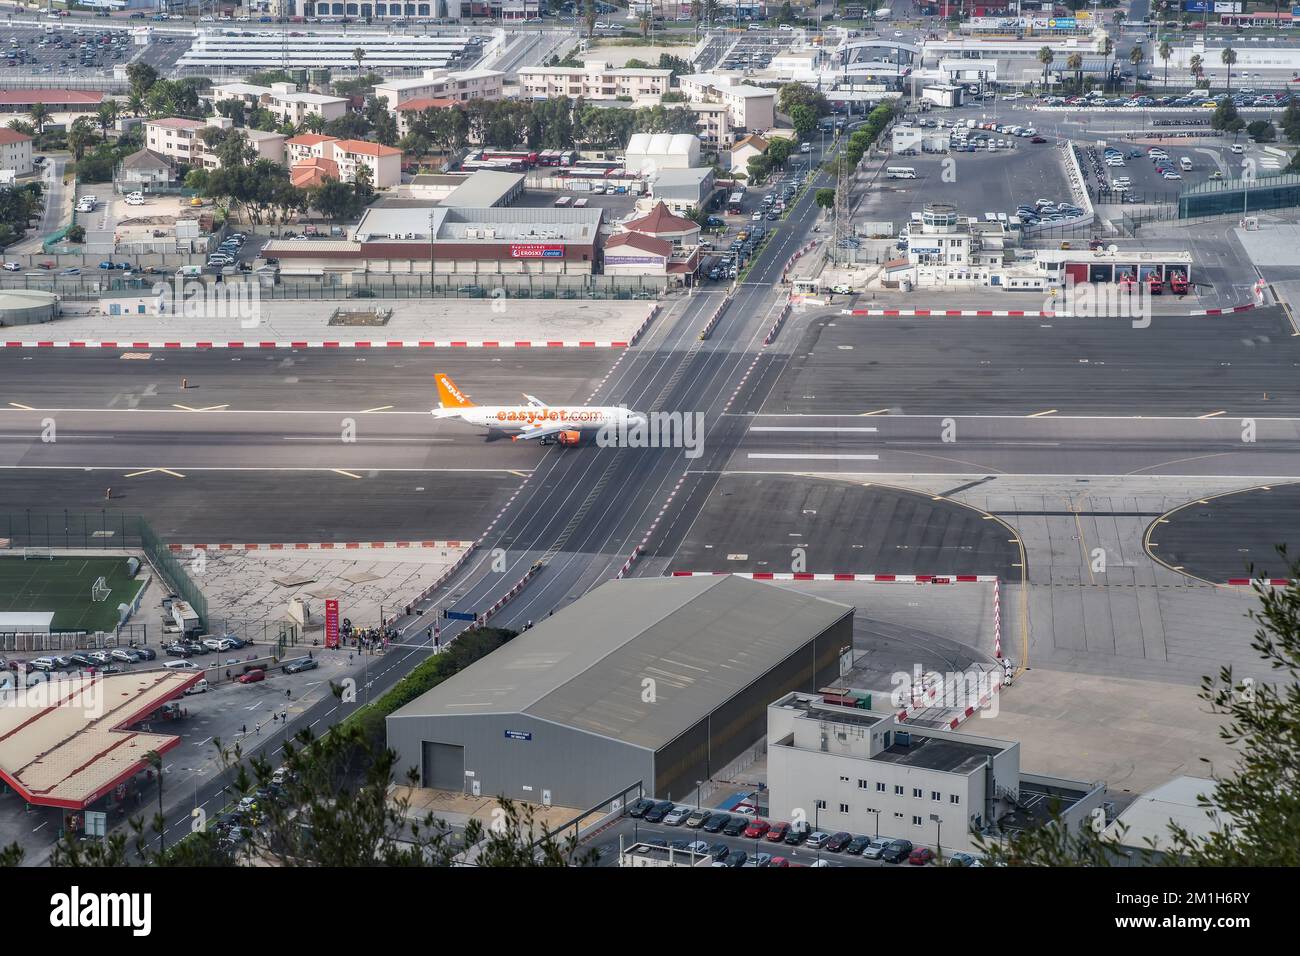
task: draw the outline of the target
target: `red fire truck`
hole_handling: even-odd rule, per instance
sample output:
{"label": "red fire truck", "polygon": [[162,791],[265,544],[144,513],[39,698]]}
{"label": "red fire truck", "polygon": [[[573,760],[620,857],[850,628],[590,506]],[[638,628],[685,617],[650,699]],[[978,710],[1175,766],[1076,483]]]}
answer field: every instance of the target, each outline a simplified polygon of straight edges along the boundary
{"label": "red fire truck", "polygon": [[1118,279],[1121,291],[1125,292],[1129,292],[1133,291],[1135,283],[1135,279],[1132,273],[1128,272],[1123,272]]}
{"label": "red fire truck", "polygon": [[1185,295],[1188,291],[1188,282],[1185,273],[1178,271],[1172,271],[1169,277],[1171,291],[1175,294],[1180,295]]}
{"label": "red fire truck", "polygon": [[1158,295],[1163,293],[1163,281],[1158,272],[1151,272],[1145,280],[1148,288],[1148,292],[1152,295]]}

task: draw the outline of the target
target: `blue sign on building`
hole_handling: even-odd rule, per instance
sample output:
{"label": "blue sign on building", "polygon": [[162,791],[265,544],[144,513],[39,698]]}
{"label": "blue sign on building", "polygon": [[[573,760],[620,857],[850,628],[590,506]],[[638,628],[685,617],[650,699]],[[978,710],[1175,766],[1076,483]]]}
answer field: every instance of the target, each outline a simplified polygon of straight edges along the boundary
{"label": "blue sign on building", "polygon": [[477,619],[477,615],[473,613],[450,611],[452,610],[445,610],[443,616],[448,619],[473,622]]}
{"label": "blue sign on building", "polygon": [[1209,4],[1209,0],[1185,0],[1184,9],[1188,12],[1195,12],[1200,13],[1207,12]]}
{"label": "blue sign on building", "polygon": [[531,732],[516,731],[506,729],[504,733],[505,738],[509,739],[527,741],[531,741],[533,736]]}

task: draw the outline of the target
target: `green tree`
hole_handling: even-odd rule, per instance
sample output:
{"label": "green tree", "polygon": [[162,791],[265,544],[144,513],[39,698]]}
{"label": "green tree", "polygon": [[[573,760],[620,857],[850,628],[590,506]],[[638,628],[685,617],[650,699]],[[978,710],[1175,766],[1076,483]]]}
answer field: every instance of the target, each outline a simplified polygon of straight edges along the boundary
{"label": "green tree", "polygon": [[49,121],[51,114],[49,108],[43,103],[39,102],[35,102],[28,108],[28,114],[31,118],[36,129],[37,137],[42,134],[45,126]]}
{"label": "green tree", "polygon": [[362,63],[366,56],[366,52],[364,48],[358,47],[352,51],[351,56],[356,63],[358,72],[360,72]]}
{"label": "green tree", "polygon": [[1236,108],[1231,99],[1226,98],[1219,102],[1211,118],[1211,128],[1230,132],[1234,132],[1244,127],[1245,123],[1240,117]]}
{"label": "green tree", "polygon": [[1076,77],[1076,90],[1082,92],[1082,84],[1083,58],[1081,54],[1076,52],[1071,54],[1067,60],[1067,68],[1075,73]]}
{"label": "green tree", "polygon": [[88,117],[82,116],[76,119],[69,128],[67,136],[67,145],[72,154],[75,161],[80,162],[88,149],[94,145],[98,137],[93,123]]}
{"label": "green tree", "polygon": [[312,192],[312,204],[328,221],[335,222],[354,218],[360,213],[361,205],[352,185],[332,179],[328,179]]}
{"label": "green tree", "polygon": [[109,100],[102,103],[97,110],[97,120],[101,128],[103,135],[103,140],[107,142],[108,132],[109,128],[113,126],[117,119],[119,111],[119,104],[113,100]]}
{"label": "green tree", "polygon": [[817,205],[824,210],[829,210],[834,207],[835,201],[836,190],[832,188],[818,188],[815,193],[814,198]]}
{"label": "green tree", "polygon": [[65,234],[65,238],[72,243],[80,243],[84,242],[86,231],[84,227],[78,224],[69,227]]}
{"label": "green tree", "polygon": [[769,143],[766,155],[772,168],[784,168],[795,148],[794,141],[783,137],[774,137]]}
{"label": "green tree", "polygon": [[1276,132],[1272,122],[1265,120],[1258,120],[1248,124],[1246,128],[1247,135],[1254,141],[1258,143],[1267,143],[1275,141],[1276,137]]}
{"label": "green tree", "polygon": [[129,64],[126,68],[126,74],[131,93],[144,97],[159,79],[159,74],[155,68],[144,62],[136,60]]}
{"label": "green tree", "polygon": [[353,183],[354,192],[360,205],[364,206],[373,201],[375,194],[373,182],[373,176],[368,165],[360,164],[356,171]]}
{"label": "green tree", "polygon": [[815,118],[819,119],[830,112],[829,102],[824,94],[803,83],[788,83],[781,87],[777,100],[778,110],[788,116],[793,116],[793,110],[798,106],[804,106],[809,108],[814,112]]}
{"label": "green tree", "polygon": [[1236,51],[1230,46],[1226,46],[1221,53],[1221,60],[1227,69],[1227,77],[1226,90],[1230,93],[1231,86],[1232,68],[1238,60]]}
{"label": "green tree", "polygon": [[1194,86],[1200,86],[1200,77],[1203,70],[1203,60],[1200,54],[1195,54],[1190,58],[1188,68],[1193,80]]}
{"label": "green tree", "polygon": [[1139,45],[1133,47],[1130,51],[1128,59],[1134,70],[1134,93],[1137,91],[1139,68],[1145,57],[1144,49]]}
{"label": "green tree", "polygon": [[1043,65],[1043,86],[1046,87],[1048,83],[1047,73],[1049,68],[1054,61],[1055,56],[1053,50],[1048,46],[1042,46],[1038,52],[1036,58]]}
{"label": "green tree", "polygon": [[790,113],[791,120],[796,136],[801,140],[807,140],[817,128],[818,119],[813,109],[804,105],[794,106]]}
{"label": "green tree", "polygon": [[1164,79],[1163,84],[1167,89],[1168,85],[1168,78],[1169,60],[1171,59],[1173,50],[1172,44],[1167,40],[1163,40],[1158,47],[1158,54],[1164,65]]}

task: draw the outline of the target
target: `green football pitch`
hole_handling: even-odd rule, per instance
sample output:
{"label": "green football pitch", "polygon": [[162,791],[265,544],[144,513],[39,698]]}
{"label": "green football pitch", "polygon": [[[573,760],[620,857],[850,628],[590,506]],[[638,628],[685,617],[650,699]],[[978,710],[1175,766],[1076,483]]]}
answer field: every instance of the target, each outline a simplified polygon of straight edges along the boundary
{"label": "green football pitch", "polygon": [[[0,612],[54,612],[53,627],[62,630],[113,631],[118,623],[118,604],[131,604],[144,584],[129,577],[126,557],[23,558],[20,554],[0,557]],[[101,575],[111,590],[105,601],[92,600],[92,586]]]}

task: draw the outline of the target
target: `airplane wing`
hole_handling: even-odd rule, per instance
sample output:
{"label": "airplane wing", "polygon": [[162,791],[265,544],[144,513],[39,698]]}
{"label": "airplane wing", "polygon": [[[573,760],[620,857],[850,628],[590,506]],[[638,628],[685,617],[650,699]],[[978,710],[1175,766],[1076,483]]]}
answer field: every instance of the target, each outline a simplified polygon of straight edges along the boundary
{"label": "airplane wing", "polygon": [[527,440],[537,439],[550,437],[566,430],[572,430],[571,427],[561,425],[535,426],[512,437],[512,441]]}
{"label": "airplane wing", "polygon": [[545,403],[536,397],[527,393],[522,393],[527,400],[530,407],[545,407]]}

